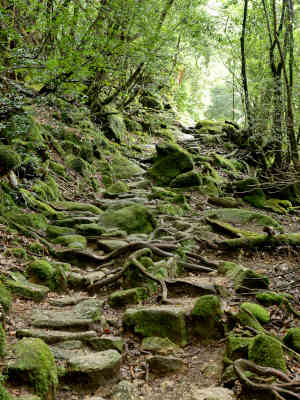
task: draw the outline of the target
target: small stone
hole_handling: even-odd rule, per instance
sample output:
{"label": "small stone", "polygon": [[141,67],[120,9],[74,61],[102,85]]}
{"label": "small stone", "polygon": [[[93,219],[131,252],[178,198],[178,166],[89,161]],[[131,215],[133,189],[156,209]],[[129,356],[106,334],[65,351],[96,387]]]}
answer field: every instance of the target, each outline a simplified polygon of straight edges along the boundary
{"label": "small stone", "polygon": [[149,366],[149,371],[156,374],[163,374],[174,373],[179,371],[183,368],[185,364],[184,363],[181,359],[173,357],[155,356],[153,356],[147,360],[147,362]]}
{"label": "small stone", "polygon": [[121,354],[124,348],[124,340],[120,337],[113,336],[107,335],[102,335],[101,337],[97,337],[89,339],[89,344],[90,344],[92,348],[98,351],[103,351],[111,349],[118,350]]}

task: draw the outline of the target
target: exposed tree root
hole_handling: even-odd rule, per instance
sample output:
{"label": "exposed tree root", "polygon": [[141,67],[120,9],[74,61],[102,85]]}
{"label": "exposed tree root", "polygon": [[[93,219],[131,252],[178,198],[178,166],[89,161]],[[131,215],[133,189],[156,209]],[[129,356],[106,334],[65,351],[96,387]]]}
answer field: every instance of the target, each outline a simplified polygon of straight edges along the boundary
{"label": "exposed tree root", "polygon": [[[292,398],[300,400],[300,380],[292,380],[283,372],[273,368],[260,366],[250,361],[244,359],[240,359],[233,362],[234,369],[238,377],[243,384],[252,389],[260,391],[268,391],[272,393],[275,397],[281,400],[285,400],[287,398]],[[246,370],[250,371],[258,375],[263,376],[270,376],[278,378],[282,382],[268,384],[266,383],[257,383],[246,377]]]}

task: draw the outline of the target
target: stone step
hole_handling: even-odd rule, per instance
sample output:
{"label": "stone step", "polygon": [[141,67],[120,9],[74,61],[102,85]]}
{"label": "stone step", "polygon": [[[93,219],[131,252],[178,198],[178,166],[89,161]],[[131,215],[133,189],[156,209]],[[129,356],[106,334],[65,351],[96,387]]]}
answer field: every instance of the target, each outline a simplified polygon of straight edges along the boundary
{"label": "stone step", "polygon": [[95,331],[77,332],[72,332],[52,330],[34,329],[21,329],[16,332],[17,338],[30,337],[37,338],[41,339],[48,344],[54,344],[60,342],[78,340],[85,342],[98,337],[97,333]]}

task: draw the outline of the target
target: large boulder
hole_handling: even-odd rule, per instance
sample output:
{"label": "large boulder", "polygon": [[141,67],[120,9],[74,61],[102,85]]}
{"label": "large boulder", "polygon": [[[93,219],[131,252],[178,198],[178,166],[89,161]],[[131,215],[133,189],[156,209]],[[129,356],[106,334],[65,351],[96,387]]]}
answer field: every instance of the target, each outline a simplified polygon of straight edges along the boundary
{"label": "large boulder", "polygon": [[161,144],[156,146],[157,156],[153,166],[148,173],[154,180],[156,185],[168,185],[173,179],[179,175],[189,171],[193,170],[194,166],[191,156],[187,152],[177,145],[173,144],[165,143],[167,144]]}
{"label": "large boulder", "polygon": [[286,363],[283,351],[282,346],[279,340],[265,334],[260,334],[255,337],[253,341],[249,347],[248,356],[249,360],[253,361],[257,364],[266,367],[270,367],[278,369],[285,371],[287,370]]}

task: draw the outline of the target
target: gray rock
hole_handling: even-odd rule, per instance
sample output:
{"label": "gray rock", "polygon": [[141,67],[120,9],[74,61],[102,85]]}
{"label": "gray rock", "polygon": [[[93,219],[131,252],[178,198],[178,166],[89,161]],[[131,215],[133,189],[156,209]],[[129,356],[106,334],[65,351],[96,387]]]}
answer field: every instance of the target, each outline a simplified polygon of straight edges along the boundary
{"label": "gray rock", "polygon": [[112,396],[111,400],[134,400],[138,397],[135,396],[135,389],[136,389],[134,384],[128,381],[124,380],[122,380],[117,384]]}
{"label": "gray rock", "polygon": [[19,338],[26,337],[30,337],[42,339],[45,343],[52,344],[65,341],[76,340],[87,341],[97,337],[97,333],[95,331],[77,332],[69,332],[53,330],[33,329],[21,329],[16,331],[16,336]]}
{"label": "gray rock", "polygon": [[149,358],[147,361],[149,367],[149,371],[155,374],[165,374],[174,373],[180,371],[185,365],[183,361],[179,358],[172,357],[158,356],[159,355]]}
{"label": "gray rock", "polygon": [[89,340],[89,344],[93,347],[92,348],[98,351],[103,351],[111,349],[118,350],[116,351],[122,352],[124,348],[124,340],[120,337],[113,336],[109,335],[103,335],[100,337],[94,337]]}
{"label": "gray rock", "polygon": [[31,283],[20,273],[16,272],[12,272],[9,274],[12,279],[5,280],[5,285],[9,288],[12,293],[18,296],[36,301],[40,301],[44,299],[47,295],[49,291],[48,287],[36,284]]}
{"label": "gray rock", "polygon": [[123,317],[123,324],[125,329],[132,329],[137,334],[139,334],[145,337],[150,336],[155,336],[166,337],[177,344],[183,346],[187,344],[187,332],[185,318],[187,310],[186,308],[178,306],[153,306],[151,307],[142,307],[127,309]]}
{"label": "gray rock", "polygon": [[80,376],[80,385],[88,385],[89,387],[96,387],[113,382],[119,378],[121,355],[115,350],[108,350],[106,351],[93,353],[86,355],[75,356],[68,361],[68,375],[74,379]]}
{"label": "gray rock", "polygon": [[88,329],[90,325],[99,322],[101,318],[102,312],[102,308],[103,302],[99,301],[95,299],[90,299],[82,302],[78,304],[71,309],[67,311],[48,311],[38,312],[33,315],[33,319],[32,324],[35,327],[44,328],[48,328],[63,329],[67,328]]}

